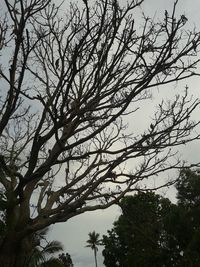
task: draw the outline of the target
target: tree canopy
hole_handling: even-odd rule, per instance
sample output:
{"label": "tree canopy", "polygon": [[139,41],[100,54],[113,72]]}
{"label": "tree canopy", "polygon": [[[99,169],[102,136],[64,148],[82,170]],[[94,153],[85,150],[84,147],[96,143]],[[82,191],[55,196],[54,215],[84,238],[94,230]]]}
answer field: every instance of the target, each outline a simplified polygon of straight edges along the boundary
{"label": "tree canopy", "polygon": [[[121,4],[117,0],[83,1],[79,4],[73,1],[65,6],[57,5],[52,0],[3,0],[0,15],[0,82],[1,86],[0,107],[0,184],[2,217],[0,243],[0,261],[4,267],[22,267],[22,261],[31,244],[34,233],[52,224],[65,221],[84,212],[107,208],[116,203],[127,193],[136,190],[138,182],[180,165],[181,161],[174,157],[173,147],[187,143],[199,137],[190,133],[199,124],[189,119],[199,101],[190,97],[187,88],[182,95],[178,93],[174,99],[160,102],[146,129],[129,131],[127,121],[130,117],[133,125],[138,118],[138,109],[144,107],[144,100],[150,99],[156,87],[169,84],[196,75],[196,69],[199,61],[198,50],[200,42],[199,33],[194,30],[188,31],[185,27],[188,19],[183,15],[176,15],[176,7],[179,1],[175,1],[171,14],[165,11],[157,21],[145,16],[138,26],[134,17],[144,0],[131,0]],[[129,163],[133,168],[125,168]]]}
{"label": "tree canopy", "polygon": [[63,267],[73,267],[74,266],[70,255],[67,253],[64,254],[64,253],[60,254],[59,255],[59,259],[61,262]]}
{"label": "tree canopy", "polygon": [[169,259],[173,257],[174,252],[170,251],[166,260],[164,260],[168,251],[166,247],[167,239],[163,226],[164,217],[171,211],[171,204],[169,200],[160,197],[160,196],[150,192],[146,193],[139,193],[134,196],[128,196],[123,199],[120,204],[122,210],[122,214],[114,224],[114,228],[108,232],[108,236],[103,236],[103,242],[105,246],[103,253],[105,259],[104,263],[106,267],[116,266],[131,267],[142,266],[140,267],[161,266],[171,266]]}
{"label": "tree canopy", "polygon": [[[197,195],[200,195],[200,186],[196,186],[199,182],[199,176],[197,172],[187,169],[181,171],[180,177],[176,185],[178,191],[177,196],[179,200],[177,204],[173,204],[167,199],[152,192],[140,192],[133,196],[127,196],[121,201],[120,206],[122,210],[122,214],[116,222],[114,222],[114,226],[108,233],[108,235],[103,237],[103,243],[105,247],[103,251],[104,263],[106,267],[134,267],[138,266],[145,267],[151,266],[176,267],[187,267],[185,266],[195,267],[199,266],[200,256],[200,252],[199,248],[200,242],[200,212]],[[185,199],[182,192],[185,192]],[[188,195],[191,198],[188,200]]]}

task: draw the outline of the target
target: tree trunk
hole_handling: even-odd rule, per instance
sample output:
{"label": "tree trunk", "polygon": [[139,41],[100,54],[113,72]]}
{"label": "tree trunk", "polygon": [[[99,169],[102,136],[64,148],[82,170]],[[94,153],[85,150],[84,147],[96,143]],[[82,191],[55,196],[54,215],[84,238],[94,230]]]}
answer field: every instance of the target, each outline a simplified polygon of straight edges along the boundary
{"label": "tree trunk", "polygon": [[3,267],[26,267],[26,260],[31,252],[31,244],[32,246],[31,240],[27,239],[29,238],[24,239],[19,242],[17,242],[14,235],[13,235],[12,239],[10,238],[5,240],[1,246],[0,249],[0,266]]}
{"label": "tree trunk", "polygon": [[96,249],[94,249],[94,253],[95,261],[95,267],[97,267],[97,253]]}

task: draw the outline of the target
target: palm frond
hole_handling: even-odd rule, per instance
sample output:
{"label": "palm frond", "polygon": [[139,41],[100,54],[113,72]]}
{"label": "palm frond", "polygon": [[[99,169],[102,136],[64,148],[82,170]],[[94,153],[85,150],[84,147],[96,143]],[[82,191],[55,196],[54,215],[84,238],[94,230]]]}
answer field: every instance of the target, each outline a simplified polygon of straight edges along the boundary
{"label": "palm frond", "polygon": [[43,250],[44,253],[47,254],[53,254],[58,252],[63,251],[63,246],[61,242],[57,241],[52,241],[50,242],[49,242]]}
{"label": "palm frond", "polygon": [[85,242],[87,243],[86,247],[90,247],[93,251],[94,250],[98,251],[97,245],[98,246],[102,244],[102,243],[100,239],[99,240],[100,234],[95,232],[94,230],[93,232],[91,232],[87,235],[89,235],[89,239]]}
{"label": "palm frond", "polygon": [[45,255],[41,252],[42,251],[38,249],[40,248],[35,247],[37,248],[33,248],[35,249],[33,250],[31,255],[27,262],[27,266],[30,267],[39,267],[41,263],[45,261],[46,259],[45,260]]}
{"label": "palm frond", "polygon": [[49,227],[47,227],[43,229],[37,231],[36,235],[37,235],[41,238],[45,238],[49,231]]}

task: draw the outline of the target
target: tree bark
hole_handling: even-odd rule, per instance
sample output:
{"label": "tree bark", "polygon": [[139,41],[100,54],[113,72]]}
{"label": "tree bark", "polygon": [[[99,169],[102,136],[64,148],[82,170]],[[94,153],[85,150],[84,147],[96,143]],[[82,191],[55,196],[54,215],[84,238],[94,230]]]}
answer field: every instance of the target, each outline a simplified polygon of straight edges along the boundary
{"label": "tree bark", "polygon": [[26,265],[26,260],[31,252],[32,247],[32,243],[30,239],[31,238],[24,238],[23,240],[19,241],[17,241],[17,239],[15,235],[12,236],[14,237],[6,238],[5,239],[5,240],[1,246],[0,249],[0,266],[3,267],[25,267]]}

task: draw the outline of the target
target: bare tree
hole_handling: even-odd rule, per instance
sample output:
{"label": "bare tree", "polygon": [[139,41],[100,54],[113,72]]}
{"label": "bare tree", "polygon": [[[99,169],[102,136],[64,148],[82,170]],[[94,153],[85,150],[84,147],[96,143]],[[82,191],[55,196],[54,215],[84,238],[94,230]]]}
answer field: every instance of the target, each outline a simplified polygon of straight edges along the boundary
{"label": "bare tree", "polygon": [[[186,90],[184,95],[179,95],[170,102],[163,102],[159,105],[154,117],[145,131],[140,134],[127,132],[126,118],[133,120],[137,118],[137,109],[144,105],[143,100],[150,98],[155,86],[164,85],[196,75],[195,71],[199,60],[196,55],[200,41],[199,34],[194,31],[189,32],[184,29],[187,19],[184,15],[176,18],[176,0],[172,13],[164,12],[163,19],[157,22],[144,16],[142,29],[134,20],[134,13],[144,0],[129,1],[125,6],[120,6],[116,0],[102,0],[91,3],[85,0],[78,7],[74,2],[69,5],[67,15],[63,14],[64,7],[58,7],[49,0],[4,0],[5,14],[1,14],[0,29],[0,54],[1,58],[0,73],[1,90],[0,107],[0,157],[1,209],[3,213],[1,224],[0,251],[1,266],[22,267],[24,257],[34,242],[33,233],[52,224],[65,221],[79,214],[89,211],[107,208],[118,201],[128,192],[138,190],[137,184],[144,179],[181,165],[180,160],[171,160],[174,156],[173,147],[186,143],[200,137],[190,135],[191,131],[198,123],[190,121],[190,115],[199,103],[190,99]],[[133,167],[131,171],[125,166],[130,162]]]}

